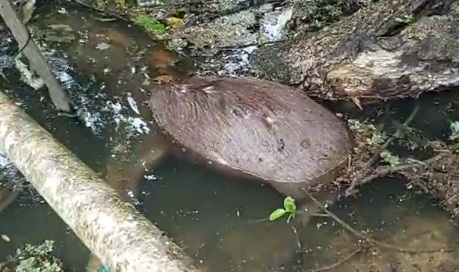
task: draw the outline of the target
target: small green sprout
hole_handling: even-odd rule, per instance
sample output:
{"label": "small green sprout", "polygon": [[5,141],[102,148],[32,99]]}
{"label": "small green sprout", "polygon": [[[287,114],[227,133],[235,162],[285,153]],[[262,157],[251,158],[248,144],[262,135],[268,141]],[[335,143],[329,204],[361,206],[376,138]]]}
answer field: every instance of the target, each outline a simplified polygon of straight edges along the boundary
{"label": "small green sprout", "polygon": [[376,147],[385,142],[385,139],[388,137],[383,133],[379,133],[375,131],[371,136],[370,138],[366,138],[365,142],[368,147]]}
{"label": "small green sprout", "polygon": [[356,133],[360,134],[364,137],[363,142],[367,147],[372,148],[379,147],[386,140],[387,136],[385,133],[378,131],[378,129],[372,124],[370,124],[366,122],[362,122],[358,120],[354,119],[350,119],[349,118],[348,123],[350,130]]}
{"label": "small green sprout", "polygon": [[389,151],[384,151],[380,153],[380,155],[384,162],[388,164],[392,167],[395,167],[400,165],[401,163],[401,161],[399,157],[390,153]]}
{"label": "small green sprout", "polygon": [[295,217],[295,215],[297,208],[295,202],[295,200],[291,197],[286,197],[284,200],[283,207],[275,210],[270,214],[269,219],[270,221],[274,221],[279,219],[285,215],[288,214],[287,223],[289,223],[291,219]]}
{"label": "small green sprout", "polygon": [[350,119],[348,120],[349,128],[353,131],[358,133],[362,133],[366,131],[366,125],[358,120],[354,119]]}

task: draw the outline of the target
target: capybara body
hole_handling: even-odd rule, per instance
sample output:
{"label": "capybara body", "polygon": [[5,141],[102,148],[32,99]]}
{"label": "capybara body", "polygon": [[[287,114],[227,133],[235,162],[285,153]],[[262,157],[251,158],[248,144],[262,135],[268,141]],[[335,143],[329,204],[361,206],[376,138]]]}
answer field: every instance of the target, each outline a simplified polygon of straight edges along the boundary
{"label": "capybara body", "polygon": [[252,177],[269,183],[284,195],[300,198],[304,196],[303,188],[333,181],[341,167],[347,164],[352,147],[352,140],[344,123],[325,108],[310,98],[301,91],[287,86],[269,81],[246,77],[230,78],[206,77],[191,77],[177,84],[163,86],[151,94],[151,107],[157,123],[172,139],[195,155],[224,171]]}

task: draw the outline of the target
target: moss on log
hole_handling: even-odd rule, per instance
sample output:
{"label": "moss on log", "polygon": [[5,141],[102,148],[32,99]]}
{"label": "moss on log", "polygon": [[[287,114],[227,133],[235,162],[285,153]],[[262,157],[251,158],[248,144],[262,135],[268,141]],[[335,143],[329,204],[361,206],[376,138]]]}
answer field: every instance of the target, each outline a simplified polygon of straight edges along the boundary
{"label": "moss on log", "polygon": [[199,271],[193,264],[193,260],[185,255],[181,249],[167,237],[164,233],[145,218],[130,204],[122,201],[121,197],[105,182],[66,148],[55,140],[51,135],[37,124],[19,108],[10,101],[4,94],[0,93],[0,152],[4,154],[9,158],[56,212],[67,224],[93,253],[98,256],[111,271],[128,272],[165,271],[169,272],[180,271]]}
{"label": "moss on log", "polygon": [[416,97],[428,91],[436,91],[459,86],[459,45],[457,41],[459,37],[459,10],[457,1],[443,0],[383,0],[361,9],[352,15],[320,31],[306,34],[292,41],[263,48],[253,60],[253,65],[268,79],[303,88],[310,95],[332,100],[351,99],[360,99],[362,102],[407,97]]}

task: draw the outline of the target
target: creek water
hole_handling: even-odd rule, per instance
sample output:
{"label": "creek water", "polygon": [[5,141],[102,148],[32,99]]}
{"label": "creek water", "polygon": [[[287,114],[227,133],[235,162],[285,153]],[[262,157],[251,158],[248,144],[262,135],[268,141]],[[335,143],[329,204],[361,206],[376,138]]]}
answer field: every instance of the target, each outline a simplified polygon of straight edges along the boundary
{"label": "creek water", "polygon": [[[306,225],[298,228],[298,237],[284,219],[274,222],[264,221],[274,209],[281,207],[283,200],[271,187],[255,182],[228,177],[187,161],[171,157],[149,169],[141,183],[140,205],[146,216],[164,230],[191,255],[210,267],[212,271],[227,272],[282,271],[300,271],[332,265],[357,248],[360,241],[329,218],[315,218]],[[123,155],[120,137],[121,133],[141,134],[149,132],[143,114],[135,113],[128,97],[134,98],[141,113],[146,112],[141,103],[147,95],[138,91],[143,88],[142,81],[142,59],[139,52],[161,51],[163,47],[152,43],[150,39],[134,28],[119,22],[102,22],[87,11],[68,6],[54,7],[51,11],[40,10],[40,16],[34,24],[41,29],[58,24],[70,26],[65,34],[72,38],[60,45],[47,41],[47,49],[54,49],[55,64],[60,80],[68,86],[77,105],[80,118],[71,118],[59,115],[49,106],[50,102],[43,90],[35,91],[19,79],[18,71],[7,70],[8,81],[0,80],[3,89],[38,122],[94,170],[99,172],[104,170],[108,159],[112,154]],[[343,200],[330,209],[342,219],[358,230],[365,231],[381,241],[409,248],[458,248],[457,229],[448,214],[435,205],[435,201],[406,187],[402,180],[394,177],[379,180],[362,188],[357,197]],[[70,271],[84,271],[89,252],[73,233],[32,188],[23,192],[17,200],[0,214],[0,233],[8,236],[12,242],[0,242],[0,256],[14,255],[14,248],[25,243],[39,243],[46,239],[56,240],[56,252]],[[326,271],[387,271],[437,271],[441,265],[458,268],[458,264],[453,253],[433,253],[411,254],[382,249],[370,249],[339,265]],[[402,101],[392,105],[395,110],[391,117],[402,121],[409,113],[410,104],[421,103],[423,108],[411,125],[433,138],[444,137],[448,128],[447,119],[459,119],[459,111],[454,111],[457,95],[447,93],[433,97],[425,97],[416,102]],[[296,263],[299,237],[304,248],[301,265]],[[376,115],[377,108],[358,115]],[[129,168],[129,159],[124,166]],[[49,37],[55,34],[43,33]]]}

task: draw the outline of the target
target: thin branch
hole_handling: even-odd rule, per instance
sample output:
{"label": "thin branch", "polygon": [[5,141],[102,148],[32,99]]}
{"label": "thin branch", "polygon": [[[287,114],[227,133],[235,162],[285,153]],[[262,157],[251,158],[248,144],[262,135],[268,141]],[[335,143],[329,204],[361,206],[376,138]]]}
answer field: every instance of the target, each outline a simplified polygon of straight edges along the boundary
{"label": "thin branch", "polygon": [[400,252],[409,253],[425,253],[444,252],[448,252],[453,251],[450,249],[437,249],[433,250],[429,249],[425,250],[421,250],[409,249],[403,248],[376,240],[368,236],[363,234],[355,229],[331,212],[323,205],[310,193],[306,189],[302,189],[315,204],[325,212],[334,220],[338,223],[344,228],[351,232],[356,236],[380,247],[395,250]]}
{"label": "thin branch", "polygon": [[421,105],[417,104],[413,109],[409,116],[401,126],[399,126],[392,136],[387,139],[384,144],[379,147],[374,153],[372,157],[361,167],[361,171],[355,176],[356,178],[352,181],[350,186],[346,190],[346,195],[351,195],[355,188],[355,187],[360,186],[365,183],[383,175],[395,171],[394,168],[385,170],[374,175],[370,175],[364,178],[366,174],[370,173],[374,163],[378,160],[382,151],[386,150],[389,145],[396,139],[399,138],[402,133],[402,127],[407,127],[413,120],[419,111]]}
{"label": "thin branch", "polygon": [[397,129],[392,135],[392,136],[387,139],[383,145],[381,145],[373,155],[371,159],[367,162],[364,168],[366,168],[372,165],[376,162],[380,155],[380,153],[387,149],[390,144],[395,140],[401,136],[403,131],[402,127],[408,127],[415,117],[419,111],[420,107],[420,104],[417,104],[413,109],[412,111],[401,127],[397,128]]}
{"label": "thin branch", "polygon": [[342,258],[336,262],[330,265],[318,268],[319,269],[314,269],[315,272],[321,272],[330,270],[335,268],[348,261],[352,258],[357,254],[362,251],[362,248],[361,248],[354,250],[354,251]]}
{"label": "thin branch", "polygon": [[[412,163],[403,164],[398,166],[392,167],[388,166],[383,168],[384,169],[375,169],[375,173],[372,174],[367,176],[359,181],[358,184],[360,186],[362,185],[370,182],[377,178],[385,176],[390,174],[397,173],[418,168],[427,167],[433,163],[434,163],[442,159],[450,153],[440,153],[435,156],[423,161]],[[347,191],[352,187],[350,187],[345,191],[349,192]],[[356,187],[352,188],[353,189]]]}

